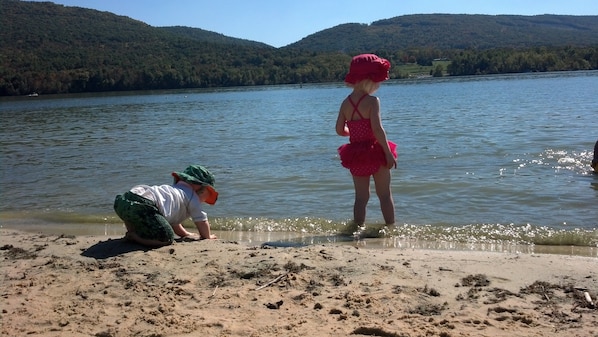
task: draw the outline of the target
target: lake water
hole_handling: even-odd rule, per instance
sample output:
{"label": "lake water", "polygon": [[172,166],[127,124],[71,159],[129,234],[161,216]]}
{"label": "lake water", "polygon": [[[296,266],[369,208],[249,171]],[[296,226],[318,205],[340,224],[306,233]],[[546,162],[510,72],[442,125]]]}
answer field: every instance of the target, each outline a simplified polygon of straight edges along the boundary
{"label": "lake water", "polygon": [[[340,166],[336,148],[349,140],[335,135],[334,126],[340,103],[350,91],[341,83],[320,85],[282,86],[196,90],[5,98],[0,100],[1,227],[123,234],[123,226],[112,210],[114,196],[137,184],[171,184],[171,172],[195,163],[207,166],[215,175],[220,197],[217,204],[206,208],[214,229],[222,236],[233,235],[238,240],[271,239],[274,232],[310,240],[344,232],[352,216],[353,188],[349,171]],[[381,101],[383,123],[389,138],[398,144],[399,159],[392,183],[398,225],[384,236],[389,245],[402,245],[396,240],[464,245],[507,245],[514,244],[598,247],[598,175],[593,174],[589,165],[598,135],[598,72],[594,71],[386,81],[376,94]],[[377,198],[372,192],[366,221],[369,226],[383,223]]]}

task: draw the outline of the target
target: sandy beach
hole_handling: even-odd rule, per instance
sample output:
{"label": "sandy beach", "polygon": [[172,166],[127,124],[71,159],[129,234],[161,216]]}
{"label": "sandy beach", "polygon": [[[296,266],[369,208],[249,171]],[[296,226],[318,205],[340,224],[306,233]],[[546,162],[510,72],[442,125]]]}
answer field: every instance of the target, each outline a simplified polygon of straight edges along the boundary
{"label": "sandy beach", "polygon": [[368,249],[360,246],[326,244],[295,248],[254,247],[222,240],[177,243],[158,249],[149,250],[116,237],[37,234],[3,229],[0,233],[0,251],[2,263],[0,334],[4,336],[95,336],[100,337],[133,336],[373,336],[400,337],[431,336],[598,336],[598,260],[594,257],[561,255],[403,249]]}

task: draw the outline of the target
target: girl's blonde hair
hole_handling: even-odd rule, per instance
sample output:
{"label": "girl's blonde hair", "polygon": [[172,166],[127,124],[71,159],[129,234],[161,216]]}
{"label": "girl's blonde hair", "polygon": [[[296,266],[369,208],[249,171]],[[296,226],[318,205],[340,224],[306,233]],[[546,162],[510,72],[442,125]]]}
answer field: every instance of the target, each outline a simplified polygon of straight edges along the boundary
{"label": "girl's blonde hair", "polygon": [[355,90],[361,90],[369,94],[371,94],[375,92],[380,86],[380,82],[375,82],[369,79],[365,79],[354,84],[348,83],[346,83],[348,87],[350,87],[354,89]]}

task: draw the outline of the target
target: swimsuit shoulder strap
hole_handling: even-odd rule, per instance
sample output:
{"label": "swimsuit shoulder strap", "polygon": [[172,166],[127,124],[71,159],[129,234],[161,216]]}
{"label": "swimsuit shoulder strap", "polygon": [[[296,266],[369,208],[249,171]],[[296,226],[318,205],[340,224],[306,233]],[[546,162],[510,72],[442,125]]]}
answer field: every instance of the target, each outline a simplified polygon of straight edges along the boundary
{"label": "swimsuit shoulder strap", "polygon": [[358,103],[354,103],[349,94],[348,99],[349,101],[353,107],[353,111],[351,117],[352,120],[355,113],[357,113],[361,119],[364,119],[358,108],[358,107],[361,102],[368,94],[364,94],[357,102]]}

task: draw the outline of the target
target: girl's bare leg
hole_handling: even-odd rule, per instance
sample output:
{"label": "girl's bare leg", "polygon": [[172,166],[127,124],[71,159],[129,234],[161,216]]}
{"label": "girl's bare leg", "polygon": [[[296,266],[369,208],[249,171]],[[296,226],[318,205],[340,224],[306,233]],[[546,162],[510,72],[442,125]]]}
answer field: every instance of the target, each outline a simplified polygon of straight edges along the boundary
{"label": "girl's bare leg", "polygon": [[360,226],[365,223],[367,202],[368,203],[370,195],[370,176],[353,176],[353,179],[355,191],[354,212],[354,223]]}
{"label": "girl's bare leg", "polygon": [[374,174],[374,181],[375,185],[376,193],[380,201],[380,206],[386,225],[395,224],[395,215],[394,202],[391,190],[391,173],[389,169],[385,167],[381,167],[378,172]]}

